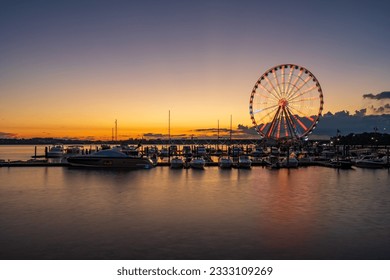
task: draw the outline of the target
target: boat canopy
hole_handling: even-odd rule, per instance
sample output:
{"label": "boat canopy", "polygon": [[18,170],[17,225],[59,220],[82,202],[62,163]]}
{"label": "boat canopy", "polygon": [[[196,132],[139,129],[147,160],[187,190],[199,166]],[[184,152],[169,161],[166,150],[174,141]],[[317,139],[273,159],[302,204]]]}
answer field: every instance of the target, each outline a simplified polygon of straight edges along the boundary
{"label": "boat canopy", "polygon": [[127,155],[117,150],[111,149],[109,150],[102,150],[90,155],[90,156],[99,157],[128,157]]}

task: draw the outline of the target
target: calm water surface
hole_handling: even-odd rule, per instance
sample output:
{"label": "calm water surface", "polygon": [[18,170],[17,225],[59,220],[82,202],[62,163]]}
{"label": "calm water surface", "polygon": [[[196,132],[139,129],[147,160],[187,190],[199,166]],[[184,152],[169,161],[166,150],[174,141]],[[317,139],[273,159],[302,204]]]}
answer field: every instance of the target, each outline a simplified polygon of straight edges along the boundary
{"label": "calm water surface", "polygon": [[390,259],[390,175],[388,170],[337,170],[319,167],[301,168],[290,170],[271,170],[257,166],[249,170],[221,170],[215,167],[210,167],[203,171],[193,170],[171,170],[166,167],[158,167],[151,170],[125,171],[86,170],[55,167],[8,168],[3,166],[0,171],[0,259]]}

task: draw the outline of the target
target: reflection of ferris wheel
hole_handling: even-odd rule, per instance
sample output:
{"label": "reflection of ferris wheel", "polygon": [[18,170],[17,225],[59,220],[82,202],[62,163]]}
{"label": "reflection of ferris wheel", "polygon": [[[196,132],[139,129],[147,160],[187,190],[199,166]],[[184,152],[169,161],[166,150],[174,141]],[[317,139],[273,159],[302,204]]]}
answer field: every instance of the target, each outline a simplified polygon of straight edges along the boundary
{"label": "reflection of ferris wheel", "polygon": [[283,64],[269,69],[257,80],[251,94],[249,109],[253,125],[260,135],[267,138],[291,138],[295,139],[304,137],[311,133],[317,124],[323,108],[323,95],[321,87],[318,81],[312,73],[303,67],[292,64]]}

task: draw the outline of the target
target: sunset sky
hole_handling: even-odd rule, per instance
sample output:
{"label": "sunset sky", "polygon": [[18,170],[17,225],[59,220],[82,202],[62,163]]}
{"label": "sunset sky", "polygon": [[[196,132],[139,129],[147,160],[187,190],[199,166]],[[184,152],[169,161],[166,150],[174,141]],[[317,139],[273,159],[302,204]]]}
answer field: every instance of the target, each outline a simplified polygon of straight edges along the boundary
{"label": "sunset sky", "polygon": [[362,97],[366,94],[376,95],[390,90],[390,2],[386,1],[146,1],[11,1],[0,1],[0,137],[87,137],[109,139],[117,118],[119,138],[136,137],[147,133],[166,134],[168,125],[168,111],[171,111],[171,134],[192,134],[198,129],[216,128],[218,119],[221,127],[228,128],[233,114],[233,125],[251,125],[248,107],[251,90],[257,79],[269,68],[279,64],[292,63],[304,66],[318,78],[324,93],[324,113],[347,110],[352,113],[368,107],[367,114],[375,113],[374,109],[385,104],[383,100]]}

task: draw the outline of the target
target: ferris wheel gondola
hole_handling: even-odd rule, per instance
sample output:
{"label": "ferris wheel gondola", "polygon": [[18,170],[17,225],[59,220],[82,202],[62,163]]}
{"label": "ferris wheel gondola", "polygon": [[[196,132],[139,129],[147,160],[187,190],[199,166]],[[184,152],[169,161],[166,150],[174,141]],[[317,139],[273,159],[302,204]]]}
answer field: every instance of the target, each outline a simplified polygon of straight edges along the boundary
{"label": "ferris wheel gondola", "polygon": [[323,108],[323,93],[320,85],[317,79],[310,71],[303,67],[293,64],[283,64],[271,68],[264,73],[256,82],[251,93],[249,109],[252,122],[257,132],[264,137],[278,139],[284,138],[291,139],[299,139],[307,137],[315,128],[321,115]]}

